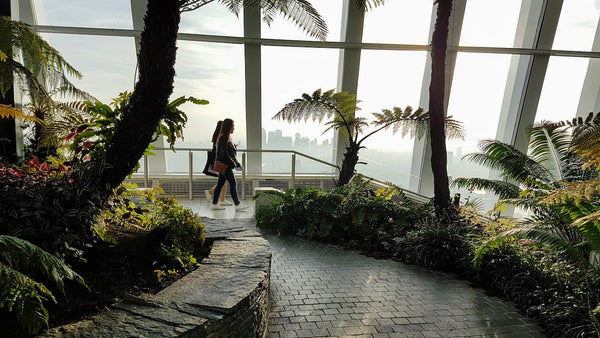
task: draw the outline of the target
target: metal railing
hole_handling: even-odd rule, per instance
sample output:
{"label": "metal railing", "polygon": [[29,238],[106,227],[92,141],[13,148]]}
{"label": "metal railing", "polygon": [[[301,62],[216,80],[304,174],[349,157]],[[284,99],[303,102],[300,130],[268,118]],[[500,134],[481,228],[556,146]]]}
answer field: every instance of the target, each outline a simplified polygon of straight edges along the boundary
{"label": "metal railing", "polygon": [[[241,188],[241,195],[243,200],[246,195],[246,182],[249,177],[254,178],[250,175],[248,175],[246,167],[246,155],[253,152],[260,153],[287,153],[291,155],[291,167],[289,188],[295,188],[296,180],[296,166],[297,156],[299,156],[331,167],[339,172],[340,168],[334,164],[303,153],[293,150],[237,149],[238,153],[242,153]],[[188,170],[189,200],[193,199],[192,189],[194,176],[193,165],[193,152],[205,152],[213,149],[210,148],[174,148],[178,151],[188,151]],[[149,179],[150,177],[148,155],[144,155],[143,159],[144,163],[144,169],[143,173],[144,181],[144,188],[150,188]],[[421,202],[430,201],[429,197],[401,188],[400,188],[409,198]],[[398,187],[387,182],[361,174],[366,179],[382,187]],[[257,178],[262,178],[270,176],[261,173],[254,176]],[[158,147],[153,150],[173,150],[170,148]],[[333,179],[333,175],[322,175],[327,177],[331,176]]]}

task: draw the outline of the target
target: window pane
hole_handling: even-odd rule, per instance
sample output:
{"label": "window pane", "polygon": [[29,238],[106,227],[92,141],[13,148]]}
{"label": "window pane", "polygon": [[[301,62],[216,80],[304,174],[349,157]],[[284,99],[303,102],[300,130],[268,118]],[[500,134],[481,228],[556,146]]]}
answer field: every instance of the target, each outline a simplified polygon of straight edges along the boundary
{"label": "window pane", "polygon": [[556,35],[553,44],[553,49],[564,50],[568,50],[591,51],[593,41],[599,17],[600,9],[600,2],[591,0],[564,0],[558,24]]}
{"label": "window pane", "polygon": [[130,1],[114,0],[93,1],[91,0],[46,0],[42,1],[35,1],[35,14],[40,25],[80,27],[112,28],[129,29],[133,29]]}
{"label": "window pane", "polygon": [[544,120],[551,121],[559,121],[575,117],[589,61],[589,58],[557,57],[551,56],[549,62],[539,102],[535,120],[537,122]]}
{"label": "window pane", "polygon": [[235,130],[232,136],[232,142],[242,148],[246,148],[246,128],[245,117],[243,45],[185,41],[178,41],[178,49],[174,90],[171,99],[183,96],[192,96],[199,99],[205,99],[209,101],[209,105],[196,105],[188,102],[179,108],[187,113],[188,119],[184,134],[185,139],[177,141],[176,147],[187,147],[212,148],[211,140],[217,121],[227,118],[233,119],[235,123]]}
{"label": "window pane", "polygon": [[[282,47],[262,47],[262,105],[263,149],[296,149],[298,141],[305,143],[307,137],[312,147],[308,154],[328,162],[332,162],[332,153],[330,145],[332,144],[333,131],[322,134],[326,127],[323,122],[314,122],[310,120],[291,124],[287,121],[277,120],[271,118],[288,103],[299,97],[304,93],[312,94],[316,89],[328,90],[336,87],[337,65],[339,54],[339,50],[325,49]],[[307,163],[306,170],[310,172],[321,170],[322,166],[314,162],[314,168]],[[263,173],[269,173],[269,165],[264,161],[263,166]],[[320,60],[317,62],[307,62],[307,60]],[[303,152],[303,148],[298,146],[298,151]]]}
{"label": "window pane", "polygon": [[[495,138],[511,56],[505,55],[459,53],[457,59],[449,103],[448,114],[463,124],[466,133],[465,140],[447,140],[448,162],[448,175],[455,177],[476,177],[489,178],[489,172],[487,168],[462,159],[463,155],[478,151],[477,145],[480,140]],[[497,198],[490,194],[486,195],[482,192],[476,191],[472,194],[465,190],[452,189],[462,194],[463,202],[469,195],[471,201],[475,198],[481,199],[484,203],[486,211],[492,208]]]}
{"label": "window pane", "polygon": [[386,1],[385,5],[376,8],[366,12],[365,16],[363,38],[363,42],[376,43],[413,44],[427,45],[430,27],[432,6],[433,1],[413,0],[405,0],[403,1]]}
{"label": "window pane", "polygon": [[214,1],[193,11],[182,13],[179,32],[184,33],[189,33],[215,35],[236,36],[243,36],[243,11],[237,16],[227,9],[225,5],[218,1]]}
{"label": "window pane", "polygon": [[[270,25],[262,22],[261,27],[261,34],[262,38],[281,39],[308,40],[314,40],[296,25],[295,23],[279,14]],[[310,2],[323,18],[327,24],[328,30],[327,41],[340,41],[341,14],[342,12],[342,1],[320,0],[311,0]]]}
{"label": "window pane", "polygon": [[[361,65],[359,77],[358,97],[361,110],[357,111],[357,116],[365,117],[369,123],[374,120],[372,113],[395,107],[399,107],[403,109],[407,106],[411,106],[416,110],[419,104],[423,72],[427,56],[427,52],[379,51],[364,50],[361,55]],[[367,162],[367,165],[357,165],[357,171],[369,176],[382,180],[389,181],[404,187],[408,187],[410,179],[410,166],[413,142],[409,136],[403,137],[399,134],[393,134],[391,130],[382,130],[370,137],[362,144],[368,148],[360,150],[359,156],[361,161]],[[363,135],[365,135],[374,130],[374,128],[368,128]]]}
{"label": "window pane", "polygon": [[512,47],[514,42],[515,35],[521,4],[521,0],[506,0],[502,1],[467,1],[460,40],[460,46]]}
{"label": "window pane", "polygon": [[62,54],[65,59],[74,67],[81,72],[83,76],[81,80],[74,80],[73,83],[79,88],[89,93],[101,101],[107,104],[121,92],[133,90],[134,85],[136,65],[136,58],[134,38],[59,34],[47,34],[47,41]]}

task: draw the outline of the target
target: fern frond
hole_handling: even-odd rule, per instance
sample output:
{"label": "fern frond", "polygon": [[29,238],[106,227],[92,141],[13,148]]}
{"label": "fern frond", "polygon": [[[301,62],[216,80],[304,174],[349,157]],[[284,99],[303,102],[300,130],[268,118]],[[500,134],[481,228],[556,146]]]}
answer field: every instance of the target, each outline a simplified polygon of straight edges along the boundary
{"label": "fern frond", "polygon": [[[65,60],[62,57],[58,51],[52,47],[24,23],[13,21],[8,17],[0,17],[0,46],[7,46],[20,49],[23,60],[23,64],[26,64],[28,72],[24,72],[24,68],[20,63],[12,62],[10,58],[0,64],[0,68],[3,68],[0,74],[2,78],[14,72],[25,78],[30,90],[36,90],[43,86],[38,84],[48,81],[61,87],[66,86],[70,88],[74,88],[73,84],[64,76],[67,75],[77,78],[81,78],[81,74]],[[12,55],[10,51],[3,50],[4,55]],[[1,81],[0,84],[5,84],[9,82]],[[6,86],[2,86],[3,92]],[[31,85],[36,82],[38,85]]]}
{"label": "fern frond", "polygon": [[38,122],[40,120],[33,116],[27,115],[25,114],[19,109],[4,104],[0,104],[0,118],[19,118],[30,121]]}
{"label": "fern frond", "polygon": [[56,301],[51,292],[44,285],[33,280],[29,277],[14,269],[9,266],[0,263],[0,308],[4,308],[11,312],[15,313],[16,318],[25,333],[32,334],[36,334],[41,330],[48,327],[48,312],[44,306],[43,301],[51,300],[56,303]]}
{"label": "fern frond", "polygon": [[511,183],[503,181],[486,179],[482,178],[454,178],[451,182],[451,186],[461,188],[469,188],[473,187],[479,190],[491,191],[495,194],[504,199],[511,198],[518,198],[520,191],[519,187]]}
{"label": "fern frond", "polygon": [[355,3],[358,9],[365,11],[367,11],[377,7],[385,4],[385,0],[356,0]]}
{"label": "fern frond", "polygon": [[591,200],[594,195],[600,193],[600,179],[599,179],[580,182],[563,182],[564,186],[562,188],[556,189],[549,193],[541,202],[547,204],[557,204],[566,203],[568,199],[573,199],[577,206],[583,200],[581,199]]}
{"label": "fern frond", "polygon": [[[371,124],[380,127],[387,129],[391,127],[394,134],[400,130],[402,137],[407,136],[421,138],[427,134],[429,130],[429,114],[419,107],[415,112],[411,106],[407,106],[404,110],[398,107],[394,107],[391,109],[382,109],[382,113],[372,113],[375,119]],[[446,133],[449,138],[464,138],[464,130],[461,123],[448,116],[446,119]]]}
{"label": "fern frond", "polygon": [[290,122],[296,122],[302,120],[306,121],[310,118],[314,121],[316,120],[321,122],[325,119],[329,119],[335,115],[347,117],[352,116],[347,113],[356,111],[356,96],[350,93],[344,92],[334,94],[332,89],[323,93],[318,89],[311,95],[304,93],[302,97],[287,104],[272,118],[277,119],[286,120]]}
{"label": "fern frond", "polygon": [[[323,41],[325,40],[328,32],[328,28],[326,23],[309,1],[305,0],[219,0],[229,11],[238,16],[244,6],[251,7],[261,7],[263,16],[262,21],[269,25],[272,23],[277,14],[281,14],[285,17],[293,22],[301,29],[309,35]],[[213,0],[185,0],[179,2],[180,11],[184,12],[195,10],[209,3],[213,2]]]}
{"label": "fern frond", "polygon": [[496,140],[481,140],[478,145],[482,152],[478,153],[467,154],[463,158],[480,165],[493,169],[499,169],[502,173],[503,177],[516,180],[518,182],[525,182],[529,177],[544,181],[552,181],[552,176],[548,169],[541,165],[513,146]]}
{"label": "fern frond", "polygon": [[38,272],[55,284],[58,289],[64,294],[64,278],[76,281],[87,288],[83,278],[66,265],[63,261],[52,255],[35,245],[27,241],[12,236],[0,235],[0,261],[12,268],[27,273]]}

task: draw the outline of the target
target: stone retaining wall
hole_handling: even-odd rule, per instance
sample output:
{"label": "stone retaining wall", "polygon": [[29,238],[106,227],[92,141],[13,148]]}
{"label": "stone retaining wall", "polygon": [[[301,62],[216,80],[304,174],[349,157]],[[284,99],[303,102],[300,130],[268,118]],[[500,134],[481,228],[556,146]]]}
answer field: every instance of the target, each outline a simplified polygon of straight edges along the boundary
{"label": "stone retaining wall", "polygon": [[144,295],[140,297],[129,296],[114,305],[111,311],[101,313],[89,319],[49,330],[40,337],[265,337],[268,319],[271,251],[268,242],[255,231],[241,226],[234,220],[216,220],[203,218],[202,220],[207,226],[206,237],[215,240],[209,257],[203,260],[198,268],[155,295]]}

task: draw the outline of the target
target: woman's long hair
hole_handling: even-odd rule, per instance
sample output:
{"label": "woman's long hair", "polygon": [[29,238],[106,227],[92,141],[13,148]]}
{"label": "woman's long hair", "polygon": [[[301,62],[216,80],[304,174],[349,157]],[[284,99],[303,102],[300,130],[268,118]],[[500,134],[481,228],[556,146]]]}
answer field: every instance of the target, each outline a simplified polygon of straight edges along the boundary
{"label": "woman's long hair", "polygon": [[233,129],[234,120],[228,118],[226,119],[224,119],[221,127],[220,136],[222,135],[226,135],[228,138],[231,133]]}
{"label": "woman's long hair", "polygon": [[221,129],[223,121],[218,121],[216,127],[216,128],[213,133],[212,139],[211,143],[212,142],[213,144],[216,143],[220,134]]}

